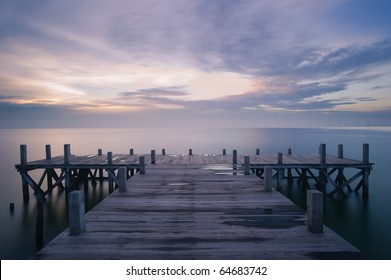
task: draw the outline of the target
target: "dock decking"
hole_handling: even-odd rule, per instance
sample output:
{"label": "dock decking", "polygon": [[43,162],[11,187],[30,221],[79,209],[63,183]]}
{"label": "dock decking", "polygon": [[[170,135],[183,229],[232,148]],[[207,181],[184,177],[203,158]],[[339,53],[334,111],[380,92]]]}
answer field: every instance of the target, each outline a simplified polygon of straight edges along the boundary
{"label": "dock decking", "polygon": [[244,176],[243,169],[234,170],[232,164],[211,161],[209,156],[161,156],[154,166],[149,164],[145,175],[137,174],[128,180],[125,192],[114,192],[86,214],[86,231],[78,236],[69,236],[67,230],[62,233],[36,254],[35,259],[145,259],[149,260],[166,259],[186,260],[191,259],[352,259],[359,258],[359,251],[326,227],[323,234],[313,234],[306,230],[306,213],[277,191],[265,192],[262,185],[262,180],[254,175]]}

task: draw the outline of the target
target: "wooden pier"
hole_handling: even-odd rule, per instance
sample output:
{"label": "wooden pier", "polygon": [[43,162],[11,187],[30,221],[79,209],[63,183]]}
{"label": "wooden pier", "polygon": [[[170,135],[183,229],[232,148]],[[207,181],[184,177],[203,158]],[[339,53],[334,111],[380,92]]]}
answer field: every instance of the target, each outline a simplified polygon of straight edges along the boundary
{"label": "wooden pier", "polygon": [[[312,217],[318,216],[323,204],[316,205],[317,209],[311,216],[275,190],[284,179],[306,182],[310,179],[315,180],[317,189],[324,191],[327,183],[332,187],[331,195],[338,193],[346,195],[345,190],[352,191],[352,183],[361,178],[355,188],[356,192],[363,187],[363,197],[368,198],[368,176],[373,164],[368,160],[368,145],[363,144],[363,160],[344,159],[341,145],[338,156],[325,155],[325,146],[321,145],[319,154],[304,156],[295,155],[291,152],[263,155],[257,150],[254,156],[241,156],[235,150],[229,155],[224,149],[222,154],[194,154],[191,148],[187,154],[169,155],[163,149],[160,155],[153,150],[150,154],[135,155],[132,149],[127,155],[114,155],[110,152],[104,156],[100,150],[97,155],[79,156],[71,155],[69,146],[64,145],[64,156],[29,162],[25,158],[25,146],[21,145],[21,163],[15,166],[21,174],[24,187],[31,185],[40,200],[55,187],[62,187],[70,191],[76,190],[83,180],[110,179],[112,187],[117,189],[84,216],[84,211],[78,210],[83,217],[83,229],[74,236],[69,229],[63,232],[36,254],[35,259],[352,259],[361,258],[359,251],[332,231],[323,225],[313,233]],[[45,170],[37,183],[28,172],[38,169]],[[350,178],[346,178],[344,170],[350,168],[359,171]],[[315,199],[308,204],[322,203],[322,199]],[[45,178],[49,181],[47,190],[43,188]]]}

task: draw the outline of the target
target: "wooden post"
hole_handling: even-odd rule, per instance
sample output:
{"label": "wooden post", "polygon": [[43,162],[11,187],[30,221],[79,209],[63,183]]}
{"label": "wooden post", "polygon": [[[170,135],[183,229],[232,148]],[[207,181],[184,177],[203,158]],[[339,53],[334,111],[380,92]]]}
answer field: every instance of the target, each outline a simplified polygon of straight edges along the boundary
{"label": "wooden post", "polygon": [[256,155],[260,155],[260,149],[258,147],[256,150]]}
{"label": "wooden post", "polygon": [[237,164],[237,150],[233,150],[233,164]]}
{"label": "wooden post", "polygon": [[365,143],[364,145],[363,143],[363,163],[368,164],[369,162],[369,144]]}
{"label": "wooden post", "polygon": [[[99,177],[102,181],[103,177],[103,169],[99,169]],[[102,156],[103,154],[103,153],[102,149],[98,149],[98,156]]]}
{"label": "wooden post", "polygon": [[[279,168],[278,170],[277,179],[277,188],[280,189],[281,185],[282,180],[283,182],[284,174],[284,170],[283,168]],[[278,164],[282,165],[283,163],[283,155],[282,153],[278,153]]]}
{"label": "wooden post", "polygon": [[134,149],[130,149],[129,152],[129,153],[131,156],[134,155]]}
{"label": "wooden post", "polygon": [[145,162],[145,158],[144,156],[140,156],[139,159],[140,168],[139,166],[140,173],[141,175],[145,175],[146,173]]}
{"label": "wooden post", "polygon": [[[70,189],[71,185],[71,176],[70,169],[66,167],[65,168],[64,172],[65,178],[65,187],[68,191]],[[70,161],[70,155],[71,153],[70,148],[70,144],[65,144],[64,147],[64,165],[69,165]]]}
{"label": "wooden post", "polygon": [[223,149],[223,155],[226,155],[226,149]]}
{"label": "wooden post", "polygon": [[321,144],[320,147],[320,162],[321,164],[325,164],[326,162],[326,144]]}
{"label": "wooden post", "polygon": [[312,233],[323,233],[323,193],[319,191],[313,190],[307,190],[307,229]]}
{"label": "wooden post", "polygon": [[[368,167],[363,169],[363,176],[362,180],[363,184],[363,188],[362,195],[364,200],[367,200],[369,196],[369,180],[370,168]],[[363,143],[363,163],[365,164],[369,164],[369,144],[365,143],[364,145]]]}
{"label": "wooden post", "polygon": [[151,150],[151,164],[155,164],[156,162],[156,154],[155,150]]}
{"label": "wooden post", "polygon": [[[27,182],[22,175],[22,184],[23,200],[24,204],[27,204],[29,200],[29,187]],[[27,146],[26,144],[22,144],[21,146],[20,144],[20,161],[21,165],[25,165],[27,162]],[[26,174],[28,173],[28,172],[24,170],[21,170],[21,174],[22,172]]]}
{"label": "wooden post", "polygon": [[265,192],[271,192],[272,190],[272,177],[273,179],[272,172],[272,168],[269,167],[265,167],[264,170],[264,182]]}
{"label": "wooden post", "polygon": [[338,144],[338,158],[343,159],[344,157],[344,155],[343,144]]}
{"label": "wooden post", "polygon": [[[52,174],[52,169],[47,169],[47,184],[48,190],[52,190],[53,189]],[[46,160],[50,160],[51,158],[51,145],[47,144],[45,147]]]}
{"label": "wooden post", "polygon": [[68,194],[68,198],[69,220],[69,235],[71,236],[75,236],[79,235],[83,232],[85,232],[85,212],[84,199],[84,195],[83,191],[79,190],[77,191],[73,191]]}
{"label": "wooden post", "polygon": [[290,148],[288,148],[288,155],[291,155],[292,153],[292,149]]}
{"label": "wooden post", "polygon": [[192,156],[192,149],[189,149],[189,155]]}
{"label": "wooden post", "polygon": [[244,159],[244,175],[250,175],[250,158],[249,156],[245,156]]}
{"label": "wooden post", "polygon": [[166,150],[164,149],[162,149],[162,155],[166,155]]}
{"label": "wooden post", "polygon": [[127,174],[127,168],[125,167],[121,167],[120,169],[119,167],[118,174],[119,187],[118,191],[122,193],[122,192],[126,192]]}
{"label": "wooden post", "polygon": [[[113,180],[110,175],[109,172],[108,173],[108,177],[109,193],[111,193],[114,189],[114,184]],[[111,164],[112,166],[112,152],[108,152],[107,155],[107,163],[109,166],[108,166],[108,170],[109,171],[113,171],[114,170],[110,167]]]}
{"label": "wooden post", "polygon": [[[287,171],[288,182],[293,182],[293,177],[291,168],[288,168]],[[290,148],[288,148],[288,156],[291,156],[292,154],[292,149]]]}

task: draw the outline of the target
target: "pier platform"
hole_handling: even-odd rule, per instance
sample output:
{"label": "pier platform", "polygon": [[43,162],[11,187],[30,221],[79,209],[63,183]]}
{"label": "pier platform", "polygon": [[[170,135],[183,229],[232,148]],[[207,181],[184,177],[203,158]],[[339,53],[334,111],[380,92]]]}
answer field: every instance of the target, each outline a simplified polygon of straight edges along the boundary
{"label": "pier platform", "polygon": [[[85,215],[86,231],[77,236],[69,236],[67,229],[36,254],[35,259],[135,259],[142,260],[177,259],[182,260],[203,259],[360,259],[359,251],[325,226],[322,234],[309,233],[306,226],[306,213],[277,191],[265,192],[261,180],[254,175],[245,176],[242,169],[233,169],[232,164],[188,163],[177,164],[162,163],[154,165],[149,165],[147,171],[144,175],[137,174],[129,179],[124,192],[115,191]],[[185,160],[190,162],[195,159],[189,157]]]}

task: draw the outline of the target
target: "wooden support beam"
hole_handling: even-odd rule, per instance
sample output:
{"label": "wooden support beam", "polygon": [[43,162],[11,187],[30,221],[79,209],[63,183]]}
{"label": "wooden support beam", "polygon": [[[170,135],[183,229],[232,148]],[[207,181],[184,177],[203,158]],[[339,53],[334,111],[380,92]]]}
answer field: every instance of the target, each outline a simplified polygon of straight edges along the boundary
{"label": "wooden support beam", "polygon": [[68,198],[69,220],[69,235],[71,236],[75,236],[79,235],[86,230],[85,223],[85,212],[84,199],[84,195],[83,191],[77,190],[79,191],[73,191],[68,194]]}
{"label": "wooden support beam", "polygon": [[307,229],[312,233],[323,233],[323,193],[315,190],[307,190]]}

